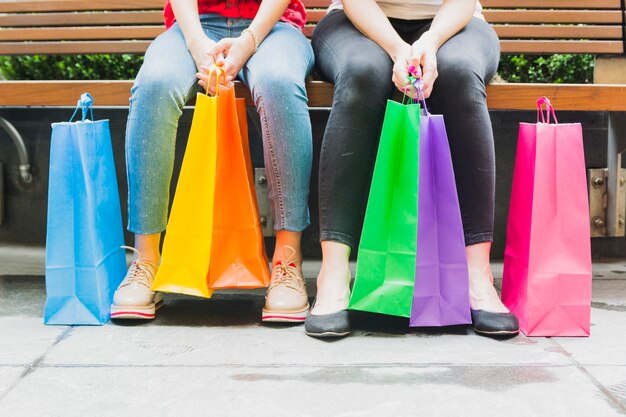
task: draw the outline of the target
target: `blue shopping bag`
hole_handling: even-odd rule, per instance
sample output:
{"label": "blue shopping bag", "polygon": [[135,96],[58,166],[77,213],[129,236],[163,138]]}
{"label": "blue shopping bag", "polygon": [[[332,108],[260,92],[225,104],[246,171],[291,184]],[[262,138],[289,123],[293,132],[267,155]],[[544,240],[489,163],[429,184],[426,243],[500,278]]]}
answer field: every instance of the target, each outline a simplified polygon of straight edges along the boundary
{"label": "blue shopping bag", "polygon": [[[110,307],[114,292],[124,276],[126,268],[123,235],[120,204],[108,120],[93,121],[92,96],[83,93],[70,122],[52,123],[49,180],[46,254],[46,286],[47,296],[44,314],[44,323],[59,325],[102,325],[110,319]],[[82,111],[82,121],[72,122],[80,107]],[[90,112],[92,121],[86,118]]]}

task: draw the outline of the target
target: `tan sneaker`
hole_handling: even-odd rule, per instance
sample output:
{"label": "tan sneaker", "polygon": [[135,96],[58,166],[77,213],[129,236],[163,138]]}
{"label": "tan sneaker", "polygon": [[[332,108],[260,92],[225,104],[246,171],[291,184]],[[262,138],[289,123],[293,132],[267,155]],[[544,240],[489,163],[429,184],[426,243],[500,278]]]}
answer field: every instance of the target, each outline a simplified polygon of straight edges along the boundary
{"label": "tan sneaker", "polygon": [[[265,322],[304,322],[309,310],[308,298],[305,283],[301,271],[294,262],[294,256],[296,252],[293,248],[286,246],[284,248],[286,260],[276,263],[273,268],[269,287],[266,294],[266,301],[262,313],[262,320]],[[288,251],[292,252],[287,256]]]}
{"label": "tan sneaker", "polygon": [[115,292],[111,312],[111,319],[154,319],[156,310],[163,304],[163,297],[161,293],[156,293],[152,291],[152,283],[159,267],[151,262],[135,260],[131,265],[124,279]]}

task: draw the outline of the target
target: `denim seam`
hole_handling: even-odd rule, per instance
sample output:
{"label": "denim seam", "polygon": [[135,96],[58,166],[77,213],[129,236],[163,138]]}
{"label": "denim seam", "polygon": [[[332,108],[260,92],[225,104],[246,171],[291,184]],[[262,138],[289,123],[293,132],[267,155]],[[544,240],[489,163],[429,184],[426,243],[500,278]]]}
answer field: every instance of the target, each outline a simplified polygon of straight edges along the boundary
{"label": "denim seam", "polygon": [[[333,56],[335,60],[339,59],[336,53],[330,44],[323,38],[318,37],[317,40],[322,43],[324,47],[326,47]],[[341,75],[341,71],[338,70],[336,76],[338,79]]]}
{"label": "denim seam", "polygon": [[[129,156],[128,135],[130,119],[127,122],[125,138],[125,153],[126,173],[126,177],[128,190],[127,199],[127,205],[128,217],[127,230],[131,231],[131,217],[130,213],[132,209],[131,200],[131,191],[132,193],[131,186],[130,175],[128,166]],[[131,96],[129,100],[129,117],[130,115],[131,108],[133,104],[132,95],[132,87],[131,90]]]}
{"label": "denim seam", "polygon": [[[315,37],[323,46],[323,47],[327,48],[334,58],[337,61],[337,55],[333,48],[324,39],[320,37]],[[322,222],[324,224],[326,217],[326,213],[324,210],[320,210],[319,215],[319,227],[321,231]],[[320,178],[324,177],[321,184],[322,187],[326,187],[326,181],[325,176],[320,176]],[[324,172],[321,161],[320,159],[320,172]],[[322,141],[322,148],[324,145],[324,141]],[[319,204],[320,208],[324,205]],[[339,77],[339,72],[336,76]],[[321,196],[320,199],[321,201]]]}
{"label": "denim seam", "polygon": [[[197,81],[197,80],[194,79],[186,90],[184,95],[183,100],[188,97],[190,93],[192,88],[196,85]],[[183,109],[186,103],[187,102],[179,103],[181,102],[177,102],[177,106],[178,105],[181,112],[182,114],[182,109]]]}
{"label": "denim seam", "polygon": [[276,185],[275,195],[278,203],[279,219],[280,225],[274,229],[279,230],[286,229],[286,223],[283,198],[282,195],[282,185],[277,166],[275,153],[273,145],[265,111],[263,98],[259,95],[258,103],[258,107],[261,111],[259,114],[262,120],[263,126],[263,135],[266,139],[268,151],[270,158],[270,163],[271,163],[274,176],[274,181]]}

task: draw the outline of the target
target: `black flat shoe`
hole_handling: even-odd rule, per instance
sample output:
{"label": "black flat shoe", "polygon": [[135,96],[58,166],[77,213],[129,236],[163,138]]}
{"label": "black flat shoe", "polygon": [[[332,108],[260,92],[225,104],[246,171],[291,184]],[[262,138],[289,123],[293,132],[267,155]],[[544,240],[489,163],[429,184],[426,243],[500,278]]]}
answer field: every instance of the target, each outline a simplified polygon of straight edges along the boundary
{"label": "black flat shoe", "polygon": [[305,333],[311,337],[322,338],[333,338],[344,337],[350,334],[351,330],[349,320],[348,310],[344,309],[334,313],[321,315],[313,315],[310,311],[305,321]]}
{"label": "black flat shoe", "polygon": [[519,332],[519,324],[517,318],[511,313],[498,313],[481,310],[473,310],[472,308],[471,313],[474,331],[479,334],[494,337],[516,336]]}

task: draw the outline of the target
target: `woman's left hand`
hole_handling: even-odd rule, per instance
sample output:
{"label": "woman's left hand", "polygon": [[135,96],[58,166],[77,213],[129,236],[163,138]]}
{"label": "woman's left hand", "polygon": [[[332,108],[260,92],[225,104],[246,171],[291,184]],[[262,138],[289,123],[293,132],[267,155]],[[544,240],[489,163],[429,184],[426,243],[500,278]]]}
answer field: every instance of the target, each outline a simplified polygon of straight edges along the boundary
{"label": "woman's left hand", "polygon": [[417,77],[422,79],[424,92],[424,98],[428,98],[431,94],[435,81],[438,75],[437,68],[437,59],[436,55],[438,49],[436,37],[429,32],[425,32],[411,47],[411,56],[408,63],[418,68],[418,72]]}

